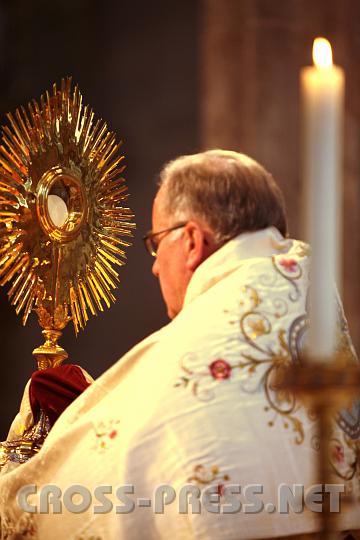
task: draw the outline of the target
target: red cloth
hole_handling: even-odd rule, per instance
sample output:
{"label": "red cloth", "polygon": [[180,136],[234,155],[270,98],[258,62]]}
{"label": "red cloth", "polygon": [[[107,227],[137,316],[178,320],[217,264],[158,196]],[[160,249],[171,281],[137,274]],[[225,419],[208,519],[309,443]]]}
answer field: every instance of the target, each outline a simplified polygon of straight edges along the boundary
{"label": "red cloth", "polygon": [[29,393],[32,412],[35,420],[41,408],[45,412],[52,426],[59,416],[90,384],[85,378],[84,374],[78,366],[70,364],[66,364],[58,367],[41,370],[34,372],[31,378]]}

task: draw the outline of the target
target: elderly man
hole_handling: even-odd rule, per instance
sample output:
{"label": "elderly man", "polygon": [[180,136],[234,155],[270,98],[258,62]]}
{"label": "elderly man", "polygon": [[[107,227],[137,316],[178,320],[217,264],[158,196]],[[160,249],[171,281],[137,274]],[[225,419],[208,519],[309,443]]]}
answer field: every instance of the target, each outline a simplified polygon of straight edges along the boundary
{"label": "elderly man", "polygon": [[[158,279],[171,323],[141,342],[77,398],[56,421],[40,453],[21,466],[4,474],[0,482],[1,523],[3,538],[76,539],[223,539],[232,540],[306,535],[316,538],[319,493],[314,497],[314,464],[317,448],[314,418],[281,384],[291,363],[297,361],[307,325],[306,308],[308,252],[306,244],[288,239],[283,196],[270,174],[250,157],[234,152],[215,150],[176,159],[163,169],[153,211],[153,230],[145,237],[146,247],[155,258],[152,271]],[[358,480],[359,420],[344,413],[335,424],[330,458],[334,472],[333,508],[343,492],[359,494]],[[360,528],[359,508],[353,507],[342,515],[342,529]],[[20,423],[32,422],[26,392],[21,412],[9,437],[13,437]],[[343,346],[351,347],[343,315],[339,315]],[[306,490],[311,494],[303,501]]]}

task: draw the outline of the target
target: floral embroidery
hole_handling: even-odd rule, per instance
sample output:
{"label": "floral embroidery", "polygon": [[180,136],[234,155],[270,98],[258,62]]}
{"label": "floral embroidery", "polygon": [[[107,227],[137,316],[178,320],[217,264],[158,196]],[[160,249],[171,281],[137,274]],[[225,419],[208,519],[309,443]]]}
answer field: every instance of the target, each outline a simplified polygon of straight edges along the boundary
{"label": "floral embroidery", "polygon": [[358,466],[360,458],[360,446],[359,441],[354,441],[345,437],[343,438],[348,451],[346,456],[344,445],[337,439],[332,439],[330,443],[330,462],[335,473],[341,478],[346,481],[351,480],[357,474],[359,476]]}
{"label": "floral embroidery", "polygon": [[230,377],[232,368],[230,364],[224,360],[220,359],[216,359],[218,360],[215,360],[209,365],[209,369],[211,374],[214,379],[226,379]]}
{"label": "floral embroidery", "polygon": [[243,360],[240,364],[240,367],[255,375],[259,370],[261,371],[263,384],[265,395],[269,405],[265,407],[265,411],[275,413],[273,418],[267,422],[270,427],[274,425],[275,421],[278,416],[282,418],[284,428],[288,428],[290,424],[295,434],[295,442],[300,445],[304,439],[304,431],[302,422],[295,415],[300,408],[292,392],[288,390],[283,386],[292,363],[292,360],[287,342],[285,336],[285,331],[281,329],[277,332],[278,344],[278,348],[273,348],[269,347],[263,348],[258,345],[254,348],[258,352],[262,353],[262,359],[252,354],[242,353]]}
{"label": "floral embroidery", "polygon": [[[273,329],[271,320],[280,318],[288,313],[287,302],[281,297],[270,302],[270,309],[266,307],[259,294],[251,287],[247,285],[248,297],[253,300],[247,303],[248,309],[244,312],[239,321],[240,331],[240,342],[247,345],[245,352],[240,354],[241,358],[238,366],[242,372],[246,372],[249,376],[240,383],[242,390],[248,392],[256,392],[260,384],[264,388],[265,396],[268,403],[265,407],[265,411],[275,413],[268,423],[271,428],[279,416],[282,420],[283,425],[286,430],[290,425],[295,435],[295,442],[301,445],[305,436],[303,424],[297,415],[301,408],[292,392],[283,387],[292,363],[300,359],[292,353],[299,348],[299,340],[303,340],[303,335],[308,322],[306,316],[300,317],[296,324],[292,325],[289,335],[281,328],[275,333]],[[273,257],[272,261],[277,273],[262,284],[271,286],[279,279],[279,275],[293,285],[295,292],[289,295],[290,301],[295,301],[300,295],[300,290],[295,282],[302,274],[302,269],[295,259],[289,259],[281,257],[278,264],[279,257]],[[278,266],[285,262],[286,270],[295,275],[288,277]],[[263,341],[263,336],[271,335],[275,336],[270,345],[268,340]],[[241,292],[245,292],[244,286]],[[253,379],[254,384],[250,385]]]}
{"label": "floral embroidery", "polygon": [[95,435],[95,443],[94,447],[100,453],[108,449],[112,442],[118,435],[117,425],[119,422],[119,420],[114,420],[112,419],[106,422],[101,421],[94,427]]}
{"label": "floral embroidery", "polygon": [[[307,416],[311,423],[317,420],[314,411],[306,410],[294,394],[284,386],[289,370],[293,364],[301,361],[309,325],[307,314],[307,296],[303,301],[305,311],[294,319],[289,328],[287,322],[282,329],[277,320],[287,315],[294,309],[291,303],[300,301],[301,296],[308,294],[302,290],[303,282],[296,283],[306,270],[295,258],[286,258],[282,255],[273,257],[272,262],[275,272],[268,272],[260,276],[258,290],[249,285],[243,285],[240,289],[240,297],[237,303],[240,312],[228,309],[224,310],[224,315],[233,317],[229,324],[239,327],[240,331],[237,338],[231,337],[228,353],[226,351],[227,344],[211,358],[206,359],[202,363],[202,353],[188,353],[181,358],[180,365],[183,373],[176,386],[190,389],[195,397],[203,401],[209,401],[215,397],[219,384],[236,383],[244,393],[254,393],[263,388],[266,401],[264,409],[269,414],[268,425],[272,427],[279,418],[284,428],[293,430],[295,443],[300,444],[304,441],[305,435],[303,419]],[[329,455],[331,465],[336,475],[344,480],[347,492],[351,494],[356,482],[360,490],[360,401],[355,401],[349,410],[343,410],[338,413],[335,420],[342,433],[334,433]],[[338,330],[337,351],[356,362],[356,354],[352,346],[341,305],[338,300]],[[272,287],[281,291],[278,298],[261,297],[262,287],[267,290]],[[297,257],[308,256],[308,247],[304,244],[294,253]],[[314,449],[319,450],[317,438],[312,436],[311,442]],[[289,294],[281,280],[286,280],[291,287]],[[238,344],[234,346],[234,339],[238,339]],[[218,489],[222,491],[221,482]]]}
{"label": "floral embroidery", "polygon": [[207,486],[212,485],[216,486],[216,493],[221,497],[225,494],[225,486],[223,482],[226,482],[230,480],[230,476],[226,474],[221,475],[218,466],[214,465],[208,468],[203,465],[195,465],[193,473],[187,480],[188,482],[192,482],[196,483],[199,487],[203,487]]}
{"label": "floral embroidery", "polygon": [[[329,450],[329,461],[332,469],[335,474],[344,481],[346,495],[352,495],[354,491],[354,479],[360,488],[360,472],[359,468],[360,458],[360,441],[349,438],[342,432],[338,433],[339,438],[334,436],[330,441]],[[314,435],[311,440],[311,446],[315,451],[319,451],[320,447],[320,440],[318,435]],[[360,497],[357,498],[360,502]]]}
{"label": "floral embroidery", "polygon": [[297,261],[294,259],[284,259],[286,258],[279,260],[279,264],[286,270],[284,271],[290,272],[292,273],[297,271],[298,267]]}
{"label": "floral embroidery", "polygon": [[331,456],[334,461],[338,463],[343,463],[344,461],[344,449],[342,445],[338,442],[336,442],[331,448]]}
{"label": "floral embroidery", "polygon": [[[285,429],[291,427],[295,435],[295,442],[300,445],[304,439],[304,430],[302,421],[297,416],[301,406],[296,400],[294,394],[285,388],[283,384],[290,368],[295,359],[291,353],[285,330],[281,328],[275,333],[271,321],[272,316],[278,319],[281,315],[281,311],[286,313],[281,302],[271,304],[275,308],[273,313],[265,307],[258,293],[252,286],[242,286],[240,304],[242,309],[247,308],[238,322],[240,329],[239,341],[247,346],[239,349],[239,359],[231,362],[223,358],[216,358],[199,369],[196,354],[191,352],[182,358],[180,364],[183,374],[175,386],[180,387],[190,387],[194,396],[203,401],[209,401],[214,398],[218,383],[234,377],[236,372],[241,389],[248,393],[257,392],[260,385],[264,388],[267,404],[264,411],[274,413],[273,417],[268,420],[268,426],[273,426],[277,418],[281,418]],[[275,338],[269,343],[268,339],[263,340],[271,333]],[[191,364],[197,365],[194,369]],[[230,321],[231,325],[236,322]],[[232,355],[234,349],[232,344]]]}
{"label": "floral embroidery", "polygon": [[258,313],[254,312],[250,312],[246,318],[242,322],[243,328],[247,335],[253,340],[257,339],[257,338],[270,333],[271,331],[271,326],[269,321],[264,317]]}
{"label": "floral embroidery", "polygon": [[303,273],[302,268],[295,259],[288,259],[281,256],[273,256],[271,259],[273,267],[276,272],[267,273],[259,277],[260,284],[269,287],[275,286],[279,278],[284,279],[291,285],[292,289],[288,295],[288,297],[291,302],[295,302],[299,300],[301,295],[300,289],[297,281],[302,277]]}
{"label": "floral embroidery", "polygon": [[254,317],[253,319],[248,321],[248,325],[250,330],[251,330],[251,335],[252,339],[256,339],[256,338],[265,334],[269,333],[269,327],[266,327],[265,321],[263,319]]}
{"label": "floral embroidery", "polygon": [[260,300],[259,296],[257,292],[254,288],[247,285],[241,287],[240,291],[241,295],[239,302],[240,306],[246,309],[246,306],[250,306],[254,309],[255,308],[260,304]]}
{"label": "floral embroidery", "polygon": [[309,245],[303,242],[298,242],[295,251],[296,255],[301,258],[308,257],[311,255],[311,250]]}
{"label": "floral embroidery", "polygon": [[238,366],[232,365],[223,359],[215,359],[207,366],[205,366],[199,370],[192,367],[193,363],[197,364],[197,355],[193,353],[189,353],[180,360],[180,366],[184,373],[174,385],[176,387],[190,387],[194,396],[204,402],[212,400],[215,396],[215,390],[214,383],[216,384],[220,381],[225,381],[226,379],[230,379],[232,372]]}
{"label": "floral embroidery", "polygon": [[[269,405],[265,407],[265,411],[275,411],[275,416],[268,423],[269,427],[274,425],[276,417],[280,415],[283,419],[283,424],[286,429],[291,425],[296,435],[295,440],[297,444],[303,443],[304,433],[302,422],[295,417],[295,413],[301,407],[296,402],[295,397],[290,391],[283,388],[283,384],[285,380],[292,361],[288,346],[286,342],[284,330],[279,330],[278,335],[279,347],[274,350],[268,348],[263,351],[259,345],[256,349],[266,354],[264,358],[258,358],[250,354],[243,353],[239,362],[231,364],[222,359],[217,359],[210,363],[207,371],[190,369],[190,361],[194,359],[195,355],[186,355],[182,360],[181,367],[185,373],[175,385],[177,387],[191,385],[192,393],[202,401],[209,401],[215,397],[215,389],[209,386],[209,376],[214,380],[219,382],[229,378],[235,370],[247,372],[248,376],[245,380],[249,381],[260,369],[266,397]],[[247,388],[242,383],[242,389],[251,393],[251,389]]]}

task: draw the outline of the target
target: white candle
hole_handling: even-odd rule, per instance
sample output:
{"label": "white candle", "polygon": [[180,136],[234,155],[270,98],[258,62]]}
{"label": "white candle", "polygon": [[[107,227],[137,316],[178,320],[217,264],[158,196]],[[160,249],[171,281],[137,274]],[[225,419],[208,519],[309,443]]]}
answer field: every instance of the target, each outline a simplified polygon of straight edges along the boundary
{"label": "white candle", "polygon": [[301,88],[303,107],[304,135],[304,155],[303,170],[306,189],[306,218],[307,238],[312,248],[310,308],[310,333],[308,345],[310,357],[317,361],[330,359],[334,353],[336,334],[336,321],[337,317],[334,290],[334,282],[341,289],[340,276],[341,252],[341,214],[342,192],[341,188],[344,92],[344,74],[342,69],[332,64],[332,53],[330,43],[321,37],[314,41],[313,56],[315,65],[301,69]]}

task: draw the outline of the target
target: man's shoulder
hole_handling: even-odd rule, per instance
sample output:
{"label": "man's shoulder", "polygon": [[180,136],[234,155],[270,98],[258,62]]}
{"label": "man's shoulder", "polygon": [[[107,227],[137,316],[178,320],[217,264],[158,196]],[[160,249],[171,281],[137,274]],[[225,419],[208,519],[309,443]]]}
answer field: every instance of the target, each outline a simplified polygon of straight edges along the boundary
{"label": "man's shoulder", "polygon": [[[258,322],[264,328],[270,325],[273,333],[280,331],[287,333],[294,320],[305,315],[308,284],[308,247],[301,242],[294,241],[290,250],[284,253],[266,257],[254,257],[243,260],[237,269],[224,277],[188,304],[167,328],[162,335],[161,342],[178,343],[178,352],[184,348],[206,348],[238,338],[239,332],[243,332],[245,322],[256,327]],[[271,339],[270,333],[266,332],[265,339]]]}

